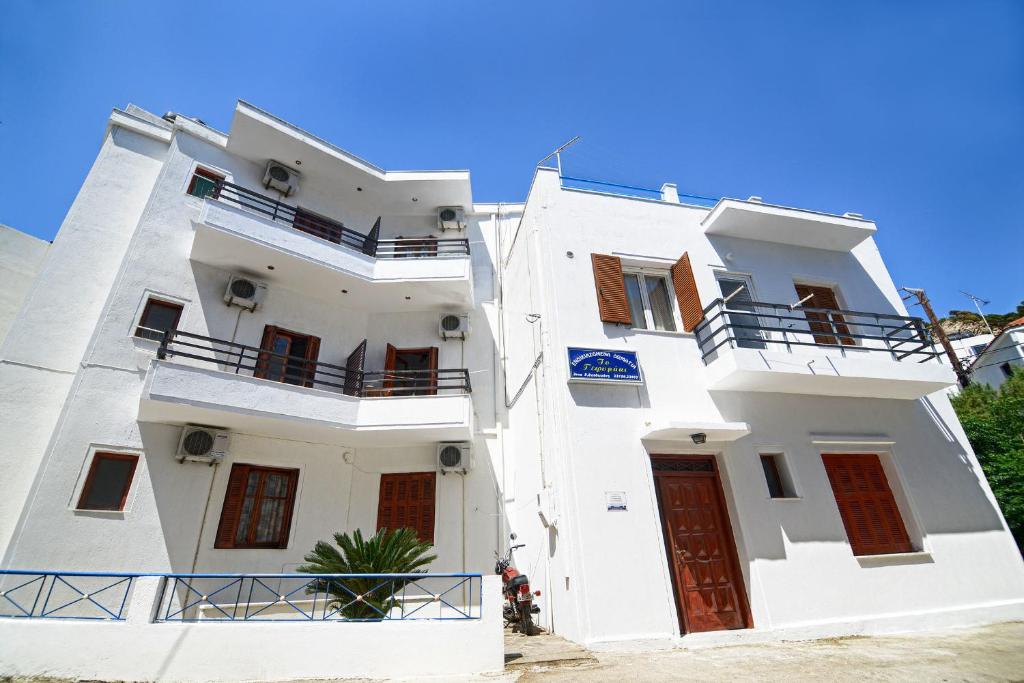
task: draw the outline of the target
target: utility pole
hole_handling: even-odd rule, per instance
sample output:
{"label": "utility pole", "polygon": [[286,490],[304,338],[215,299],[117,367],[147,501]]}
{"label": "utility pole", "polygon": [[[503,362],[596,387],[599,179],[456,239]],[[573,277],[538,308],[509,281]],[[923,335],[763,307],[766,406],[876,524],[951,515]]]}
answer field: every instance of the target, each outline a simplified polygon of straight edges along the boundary
{"label": "utility pole", "polygon": [[[928,297],[923,289],[917,289],[904,287],[900,288],[916,299],[923,309],[930,322],[933,332],[938,338],[958,378],[961,387],[966,388],[970,382],[970,375],[962,366],[946,334],[933,310]],[[905,301],[911,297],[903,297]]]}

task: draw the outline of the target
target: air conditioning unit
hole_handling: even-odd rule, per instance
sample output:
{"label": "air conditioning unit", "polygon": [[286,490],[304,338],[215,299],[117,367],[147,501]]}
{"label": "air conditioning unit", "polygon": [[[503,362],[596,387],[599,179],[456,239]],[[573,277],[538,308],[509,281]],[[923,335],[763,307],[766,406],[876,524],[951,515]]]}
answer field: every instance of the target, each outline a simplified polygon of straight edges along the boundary
{"label": "air conditioning unit", "polygon": [[178,462],[191,461],[213,464],[221,462],[228,454],[230,442],[230,432],[214,428],[194,425],[186,425],[182,430],[177,452]]}
{"label": "air conditioning unit", "polygon": [[225,302],[229,305],[235,305],[253,311],[260,305],[265,297],[267,289],[266,285],[244,276],[232,275],[229,280],[224,297]]}
{"label": "air conditioning unit", "polygon": [[437,212],[437,225],[439,230],[444,231],[460,231],[465,228],[464,211],[462,207],[438,207]]}
{"label": "air conditioning unit", "polygon": [[438,469],[444,474],[451,472],[456,472],[465,474],[471,467],[471,445],[466,442],[442,442],[437,445],[437,457]]}
{"label": "air conditioning unit", "polygon": [[286,197],[297,191],[298,187],[299,173],[292,169],[278,162],[272,160],[267,162],[263,183],[265,189],[273,188],[279,191]]}
{"label": "air conditioning unit", "polygon": [[470,329],[470,325],[469,316],[464,314],[444,314],[439,321],[439,334],[442,339],[450,339],[455,338],[464,339],[469,335]]}

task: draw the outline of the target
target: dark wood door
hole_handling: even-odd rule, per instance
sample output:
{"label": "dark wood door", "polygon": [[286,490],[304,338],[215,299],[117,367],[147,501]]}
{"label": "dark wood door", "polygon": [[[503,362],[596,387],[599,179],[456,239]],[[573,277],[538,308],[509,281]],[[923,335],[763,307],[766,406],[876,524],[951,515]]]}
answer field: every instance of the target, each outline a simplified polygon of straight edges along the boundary
{"label": "dark wood door", "polygon": [[255,377],[281,382],[312,387],[316,378],[316,364],[321,340],[315,336],[298,333],[267,325],[265,329],[254,373]]}
{"label": "dark wood door", "polygon": [[712,458],[671,458],[657,457],[652,460],[667,549],[683,633],[745,628],[752,626],[744,586],[716,468]]}
{"label": "dark wood door", "polygon": [[[845,334],[850,334],[850,330],[843,316],[839,313],[829,313],[817,311],[804,311],[810,329],[814,334],[814,341],[819,344],[838,344],[834,333]],[[798,296],[801,300],[809,296],[812,297],[802,306],[813,308],[839,310],[838,300],[834,290],[828,287],[796,284],[795,288]],[[849,337],[841,336],[839,341],[844,345],[856,345],[855,339]]]}

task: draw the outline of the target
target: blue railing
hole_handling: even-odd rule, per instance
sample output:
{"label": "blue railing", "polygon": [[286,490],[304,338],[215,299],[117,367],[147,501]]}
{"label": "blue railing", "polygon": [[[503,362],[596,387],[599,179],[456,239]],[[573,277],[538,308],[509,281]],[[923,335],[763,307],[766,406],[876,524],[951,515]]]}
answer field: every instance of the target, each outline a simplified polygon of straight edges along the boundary
{"label": "blue railing", "polygon": [[144,614],[155,614],[155,622],[293,621],[333,621],[450,620],[480,619],[482,601],[482,575],[462,573],[364,574],[232,574],[228,573],[192,574],[94,572],[58,572],[23,570],[0,570],[0,617],[21,618],[52,618],[124,621],[134,588],[142,577],[150,577],[161,582],[155,598],[145,596]]}
{"label": "blue railing", "polygon": [[75,572],[51,572],[0,570],[0,617],[27,618],[49,618],[107,620],[123,620],[128,599],[136,574]]}
{"label": "blue railing", "polygon": [[[560,179],[562,188],[570,189],[585,190],[604,193],[658,200],[662,199],[662,190],[633,185],[562,175]],[[704,207],[712,207],[718,202],[719,198],[689,193],[677,192],[680,203],[690,205]]]}
{"label": "blue railing", "polygon": [[482,580],[480,574],[173,574],[167,576],[157,616],[158,621],[357,621],[480,619]]}

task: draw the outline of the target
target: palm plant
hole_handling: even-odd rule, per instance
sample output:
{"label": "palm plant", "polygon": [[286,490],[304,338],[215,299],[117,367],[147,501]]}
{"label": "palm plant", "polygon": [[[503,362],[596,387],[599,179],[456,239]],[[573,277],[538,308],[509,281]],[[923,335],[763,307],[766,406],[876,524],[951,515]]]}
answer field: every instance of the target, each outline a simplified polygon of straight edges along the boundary
{"label": "palm plant", "polygon": [[[436,559],[436,555],[428,554],[432,548],[431,543],[421,542],[413,529],[404,528],[395,530],[382,529],[366,540],[358,529],[351,534],[339,532],[334,534],[335,546],[319,540],[313,550],[304,557],[305,564],[298,568],[298,572],[316,574],[395,574],[424,573],[423,567]],[[322,592],[332,596],[327,606],[337,610],[347,619],[381,619],[398,603],[394,596],[412,579],[352,578],[339,579],[324,578],[312,581],[306,591],[311,593]]]}

